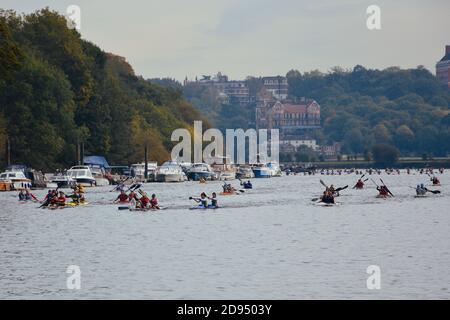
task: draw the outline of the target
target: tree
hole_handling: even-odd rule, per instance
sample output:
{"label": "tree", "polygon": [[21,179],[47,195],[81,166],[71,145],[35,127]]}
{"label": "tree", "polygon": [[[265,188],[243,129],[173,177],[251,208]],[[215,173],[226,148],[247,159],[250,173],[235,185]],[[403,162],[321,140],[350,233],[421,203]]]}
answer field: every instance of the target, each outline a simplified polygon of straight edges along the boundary
{"label": "tree", "polygon": [[382,143],[380,144],[390,143],[392,140],[391,136],[388,129],[387,128],[384,124],[381,123],[377,125],[373,130],[376,143]]}
{"label": "tree", "polygon": [[415,136],[412,130],[406,125],[402,125],[396,130],[394,139],[395,141],[396,146],[402,151],[410,151],[413,149],[415,138]]}
{"label": "tree", "polygon": [[371,152],[376,165],[380,166],[381,167],[386,167],[394,165],[398,160],[399,154],[399,153],[398,149],[391,145],[383,144],[377,144],[372,147],[372,151]]}

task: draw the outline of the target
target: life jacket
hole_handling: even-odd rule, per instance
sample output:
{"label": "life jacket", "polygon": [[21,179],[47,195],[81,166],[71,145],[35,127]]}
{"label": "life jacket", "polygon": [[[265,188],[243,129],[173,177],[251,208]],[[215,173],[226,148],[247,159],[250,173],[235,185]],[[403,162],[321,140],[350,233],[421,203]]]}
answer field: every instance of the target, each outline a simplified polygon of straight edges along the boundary
{"label": "life jacket", "polygon": [[152,206],[156,206],[158,203],[158,202],[157,198],[152,198],[151,200],[150,198],[150,203]]}
{"label": "life jacket", "polygon": [[142,204],[142,205],[146,206],[148,205],[150,201],[148,197],[144,196],[140,199],[140,201]]}
{"label": "life jacket", "polygon": [[127,202],[129,198],[128,195],[124,194],[121,193],[118,197],[119,201],[122,202]]}

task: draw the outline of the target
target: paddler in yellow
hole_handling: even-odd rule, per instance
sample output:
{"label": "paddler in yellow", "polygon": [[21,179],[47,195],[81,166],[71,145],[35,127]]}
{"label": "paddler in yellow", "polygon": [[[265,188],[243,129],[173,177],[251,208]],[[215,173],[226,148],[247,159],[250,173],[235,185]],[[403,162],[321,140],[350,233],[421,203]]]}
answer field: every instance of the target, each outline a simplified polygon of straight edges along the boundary
{"label": "paddler in yellow", "polygon": [[81,193],[85,193],[85,190],[83,186],[81,185],[77,185],[76,187],[78,192]]}

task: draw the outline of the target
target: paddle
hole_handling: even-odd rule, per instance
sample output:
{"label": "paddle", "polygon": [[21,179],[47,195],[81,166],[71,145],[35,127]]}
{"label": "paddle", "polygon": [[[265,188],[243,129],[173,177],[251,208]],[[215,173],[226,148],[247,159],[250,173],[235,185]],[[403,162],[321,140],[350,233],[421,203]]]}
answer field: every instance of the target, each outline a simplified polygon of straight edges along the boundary
{"label": "paddle", "polygon": [[387,187],[383,180],[380,178],[380,180],[386,188],[386,189],[393,198],[394,196],[392,193]]}
{"label": "paddle", "polygon": [[347,185],[343,187],[341,187],[336,189],[335,192],[339,192],[346,189],[347,187],[348,189],[348,185]]}
{"label": "paddle", "polygon": [[131,178],[129,175],[128,177],[127,177],[123,180],[118,183],[111,191],[110,189],[110,192],[117,191],[119,187],[119,186],[124,185],[122,184]]}
{"label": "paddle", "polygon": [[322,179],[320,179],[320,183],[326,188],[328,188],[328,187],[324,182]]}
{"label": "paddle", "polygon": [[135,191],[137,189],[142,187],[142,184],[138,183],[132,185],[124,192]]}
{"label": "paddle", "polygon": [[426,188],[424,189],[428,192],[430,192],[434,194],[439,194],[442,192],[439,190],[430,190]]}
{"label": "paddle", "polygon": [[374,184],[377,188],[379,187],[375,181],[371,178],[370,179]]}

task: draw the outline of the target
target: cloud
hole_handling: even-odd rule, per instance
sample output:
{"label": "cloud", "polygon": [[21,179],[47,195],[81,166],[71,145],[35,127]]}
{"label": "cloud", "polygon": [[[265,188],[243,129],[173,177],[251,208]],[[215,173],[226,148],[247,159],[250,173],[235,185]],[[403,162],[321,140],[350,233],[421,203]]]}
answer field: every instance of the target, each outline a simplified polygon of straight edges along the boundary
{"label": "cloud", "polygon": [[[447,16],[450,11],[450,0],[419,1],[355,0],[336,1],[332,0],[317,1],[279,0],[161,0],[116,2],[103,0],[91,1],[81,0],[76,2],[82,8],[82,36],[98,45],[105,50],[124,56],[130,61],[137,73],[149,77],[170,76],[181,80],[187,75],[192,78],[198,75],[216,72],[220,70],[234,78],[243,78],[248,75],[283,74],[293,68],[303,71],[318,69],[325,71],[334,66],[352,67],[359,63],[372,68],[383,68],[393,65],[404,67],[413,67],[421,64],[433,70],[435,62],[442,56],[444,45],[449,43],[450,22]],[[11,0],[2,0],[2,7],[28,12],[47,6],[64,13],[66,7],[74,1],[47,1],[39,0],[19,4]],[[369,31],[366,27],[366,7],[371,4],[380,5],[382,12],[382,31]]]}

